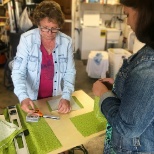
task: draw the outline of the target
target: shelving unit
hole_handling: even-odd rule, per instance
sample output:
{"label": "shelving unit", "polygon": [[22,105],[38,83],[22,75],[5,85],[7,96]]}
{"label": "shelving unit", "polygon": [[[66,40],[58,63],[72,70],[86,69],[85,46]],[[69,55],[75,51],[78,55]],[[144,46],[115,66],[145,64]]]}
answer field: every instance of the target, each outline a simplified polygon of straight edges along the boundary
{"label": "shelving unit", "polygon": [[0,6],[3,6],[9,2],[11,0],[0,0]]}
{"label": "shelving unit", "polygon": [[[1,27],[5,26],[5,22],[0,22],[0,27]],[[8,19],[8,17],[6,17],[0,16],[0,19]]]}
{"label": "shelving unit", "polygon": [[0,19],[8,19],[8,17],[2,16],[0,16]]}
{"label": "shelving unit", "polygon": [[[19,17],[22,11],[22,5],[23,1],[21,0],[0,0],[0,7],[4,7],[7,11],[8,10],[9,21],[10,27],[10,32],[18,32],[18,25]],[[8,17],[0,16],[0,19],[8,19]],[[5,26],[5,22],[3,23],[4,22],[0,22],[0,26],[3,27],[1,26]]]}
{"label": "shelving unit", "polygon": [[11,1],[9,0],[4,0],[3,3],[4,6],[6,4]]}
{"label": "shelving unit", "polygon": [[6,26],[5,25],[5,23],[0,23],[0,27]]}
{"label": "shelving unit", "polygon": [[[0,17],[0,40],[3,33],[6,33],[4,25],[5,26],[6,25],[6,21],[8,18],[9,17],[1,16]],[[6,47],[2,49],[1,47],[0,52],[0,64],[4,64],[6,61],[7,54],[8,52],[8,48]],[[2,20],[4,21],[1,21]]]}

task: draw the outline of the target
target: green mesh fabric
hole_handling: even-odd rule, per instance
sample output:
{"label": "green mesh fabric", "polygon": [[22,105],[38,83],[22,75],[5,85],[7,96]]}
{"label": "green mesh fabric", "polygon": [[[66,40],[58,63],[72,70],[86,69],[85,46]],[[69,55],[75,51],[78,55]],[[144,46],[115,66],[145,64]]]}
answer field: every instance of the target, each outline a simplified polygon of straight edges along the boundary
{"label": "green mesh fabric", "polygon": [[47,100],[46,103],[50,112],[52,112],[52,109],[49,104]]}
{"label": "green mesh fabric", "polygon": [[[57,149],[63,146],[61,144],[55,135],[52,130],[47,123],[43,118],[40,118],[39,122],[29,123],[25,121],[26,119],[26,113],[23,112],[20,107],[20,104],[16,106],[17,108],[20,119],[20,121],[22,125],[23,129],[28,129],[29,133],[30,134],[26,136],[26,140],[30,154],[45,154]],[[6,149],[8,152],[8,153],[5,154],[17,154],[12,151],[12,153],[11,151],[14,147],[13,145]],[[6,111],[5,112],[5,118],[8,119],[8,115]],[[9,153],[10,150],[11,153]]]}
{"label": "green mesh fabric", "polygon": [[20,117],[20,120],[22,124],[23,128],[27,129],[29,130],[29,134],[30,135],[26,136],[26,140],[29,150],[31,154],[45,154],[61,147],[62,146],[61,144],[49,126],[46,121],[42,118],[40,118],[39,122],[33,123],[28,123],[25,121],[26,117],[26,114],[21,110],[19,105],[17,105],[18,113]]}
{"label": "green mesh fabric", "polygon": [[94,110],[91,112],[89,112],[85,114],[77,116],[71,118],[71,120],[80,133],[84,136],[88,136],[103,130],[106,128],[106,124],[107,122],[105,118],[100,111],[99,106],[99,97],[95,97],[94,106]]}
{"label": "green mesh fabric", "polygon": [[0,121],[0,135],[1,133],[0,138],[0,154],[16,154],[16,153],[13,140],[18,135],[22,132],[23,132],[23,129],[22,129],[11,123],[1,120]]}
{"label": "green mesh fabric", "polygon": [[1,148],[0,150],[0,154],[16,154],[16,150],[15,147],[14,142],[11,142],[9,146],[5,148]]}
{"label": "green mesh fabric", "polygon": [[77,104],[78,104],[80,108],[83,108],[83,106],[75,96],[72,96],[72,97]]}
{"label": "green mesh fabric", "polygon": [[103,122],[105,117],[104,116],[101,112],[100,109],[99,103],[100,97],[95,96],[94,103],[94,112],[97,119],[101,122]]}

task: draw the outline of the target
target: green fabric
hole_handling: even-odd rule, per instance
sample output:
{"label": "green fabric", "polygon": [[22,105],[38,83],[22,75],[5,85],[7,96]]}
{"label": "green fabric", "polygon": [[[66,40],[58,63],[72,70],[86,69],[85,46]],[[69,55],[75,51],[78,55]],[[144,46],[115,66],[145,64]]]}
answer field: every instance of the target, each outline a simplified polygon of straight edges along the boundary
{"label": "green fabric", "polygon": [[3,112],[4,117],[5,115],[5,120],[9,122],[10,122],[9,117],[8,110],[6,108]]}
{"label": "green fabric", "polygon": [[[115,153],[112,147],[111,143],[112,129],[111,125],[108,123],[107,122],[106,129],[106,135],[104,143],[104,149],[103,154],[115,154]],[[100,98],[99,97],[95,97],[94,110],[96,116],[99,121],[101,121],[104,117],[105,116],[101,113],[99,103]]]}
{"label": "green fabric", "polygon": [[[16,105],[20,119],[21,124],[23,128],[24,129],[28,129],[29,133],[30,134],[25,137],[26,139],[26,140],[30,154],[45,154],[57,149],[63,146],[61,144],[47,123],[44,119],[45,118],[40,118],[39,122],[29,123],[31,122],[26,122],[26,113],[23,112],[20,107],[20,104],[19,104],[17,105]],[[16,154],[16,152],[12,152],[11,149],[15,147],[12,145],[7,149],[8,153],[5,154],[9,154]],[[6,119],[8,119],[8,115],[6,111],[4,113]],[[11,152],[12,153],[9,153],[9,151]],[[13,142],[11,143],[13,144]],[[6,153],[2,153],[4,154]]]}
{"label": "green fabric", "polygon": [[61,144],[51,129],[47,123],[44,119],[45,118],[40,118],[39,122],[29,123],[25,121],[26,118],[26,114],[21,110],[19,105],[17,105],[18,115],[19,113],[21,123],[22,123],[23,128],[25,128],[29,130],[29,135],[26,136],[26,140],[30,153],[31,154],[45,154],[52,151],[57,149],[61,147],[62,146]]}
{"label": "green fabric", "polygon": [[97,119],[101,122],[103,122],[105,117],[104,116],[101,112],[99,104],[100,98],[100,97],[95,96],[94,103],[94,112]]}
{"label": "green fabric", "polygon": [[46,103],[50,112],[52,112],[52,109],[49,104],[47,100]]}
{"label": "green fabric", "polygon": [[72,97],[77,104],[77,106],[78,104],[80,108],[83,108],[83,106],[75,96],[72,96]]}
{"label": "green fabric", "polygon": [[105,118],[101,113],[99,107],[99,97],[95,97],[94,105],[94,109],[93,111],[82,115],[76,116],[71,118],[71,120],[80,133],[84,136],[88,136],[103,130],[106,128],[106,124],[107,122]]}
{"label": "green fabric", "polygon": [[[83,106],[75,96],[72,96],[72,97],[77,105],[81,108],[83,108]],[[49,111],[52,112],[52,109],[49,104],[48,101],[46,101]]]}
{"label": "green fabric", "polygon": [[0,120],[0,135],[1,133],[0,138],[0,154],[16,154],[16,153],[13,140],[16,136],[22,132],[23,132],[23,129],[20,128],[15,125],[16,124],[10,123],[4,120]]}
{"label": "green fabric", "polygon": [[0,150],[0,154],[16,154],[16,150],[15,147],[14,142],[11,142],[9,146]]}

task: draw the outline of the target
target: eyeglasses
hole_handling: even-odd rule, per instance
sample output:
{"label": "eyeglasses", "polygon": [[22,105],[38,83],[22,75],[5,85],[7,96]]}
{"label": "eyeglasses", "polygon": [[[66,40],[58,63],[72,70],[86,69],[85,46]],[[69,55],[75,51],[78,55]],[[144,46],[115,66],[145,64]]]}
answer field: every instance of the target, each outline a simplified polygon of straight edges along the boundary
{"label": "eyeglasses", "polygon": [[56,33],[61,29],[59,28],[50,28],[44,27],[40,27],[41,31],[43,32],[47,32],[51,31],[52,33]]}

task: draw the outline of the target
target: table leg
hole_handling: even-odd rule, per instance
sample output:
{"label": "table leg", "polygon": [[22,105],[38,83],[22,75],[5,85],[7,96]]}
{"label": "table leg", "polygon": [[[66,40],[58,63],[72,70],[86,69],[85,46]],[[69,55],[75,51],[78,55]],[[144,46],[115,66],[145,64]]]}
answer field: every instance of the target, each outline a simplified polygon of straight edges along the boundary
{"label": "table leg", "polygon": [[78,146],[77,146],[73,148],[70,150],[69,149],[69,154],[74,154],[76,150],[79,150],[83,152],[83,154],[88,154],[88,152],[84,146],[82,145]]}

